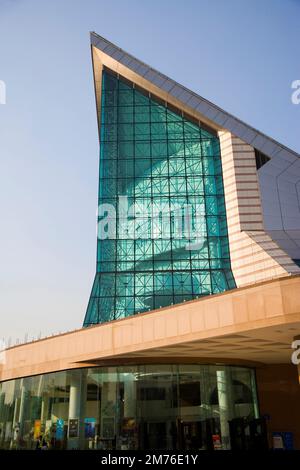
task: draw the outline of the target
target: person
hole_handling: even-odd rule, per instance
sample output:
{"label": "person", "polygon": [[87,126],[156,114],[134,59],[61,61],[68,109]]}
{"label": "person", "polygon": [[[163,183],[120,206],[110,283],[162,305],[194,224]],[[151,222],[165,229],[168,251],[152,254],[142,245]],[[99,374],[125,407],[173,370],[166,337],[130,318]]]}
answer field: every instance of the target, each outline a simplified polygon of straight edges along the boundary
{"label": "person", "polygon": [[36,450],[41,450],[42,448],[42,436],[40,435],[37,440],[36,443]]}
{"label": "person", "polygon": [[48,449],[48,445],[46,439],[44,438],[42,439],[41,450],[46,450]]}

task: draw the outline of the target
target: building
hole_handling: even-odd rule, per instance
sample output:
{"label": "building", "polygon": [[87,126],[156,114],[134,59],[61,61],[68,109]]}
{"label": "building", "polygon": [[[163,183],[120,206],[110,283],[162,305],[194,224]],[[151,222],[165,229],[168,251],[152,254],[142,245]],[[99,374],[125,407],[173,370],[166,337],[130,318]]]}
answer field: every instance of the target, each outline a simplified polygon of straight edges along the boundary
{"label": "building", "polygon": [[292,344],[300,335],[300,156],[138,60],[93,32],[91,40],[100,147],[97,271],[82,329],[7,349],[0,370],[0,448],[32,448],[41,433],[54,448],[180,449],[262,448],[275,437],[277,444],[300,449],[299,367],[291,362]]}

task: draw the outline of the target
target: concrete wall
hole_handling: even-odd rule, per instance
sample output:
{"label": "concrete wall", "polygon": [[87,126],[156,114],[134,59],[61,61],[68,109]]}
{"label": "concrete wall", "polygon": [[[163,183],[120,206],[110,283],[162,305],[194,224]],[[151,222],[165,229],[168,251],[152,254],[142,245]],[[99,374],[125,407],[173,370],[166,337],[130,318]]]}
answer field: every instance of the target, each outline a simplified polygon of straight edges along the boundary
{"label": "concrete wall", "polygon": [[238,287],[265,280],[291,274],[300,273],[300,268],[294,263],[290,257],[266,231],[261,201],[261,197],[258,174],[256,167],[254,148],[247,144],[227,131],[219,132],[223,171],[225,199],[227,215],[231,262],[233,273]]}
{"label": "concrete wall", "polygon": [[260,188],[264,219],[265,228],[267,232],[278,244],[283,249],[294,259],[300,259],[300,159],[295,156],[287,155],[274,155],[272,159],[258,170]]}
{"label": "concrete wall", "polygon": [[294,445],[297,450],[300,450],[300,387],[298,379],[298,372],[296,366],[288,364],[280,364],[276,365],[268,365],[262,368],[257,368],[257,381],[260,409],[261,415],[269,415],[270,419],[267,423],[270,445],[272,445],[271,438],[273,432],[292,432],[294,435]]}

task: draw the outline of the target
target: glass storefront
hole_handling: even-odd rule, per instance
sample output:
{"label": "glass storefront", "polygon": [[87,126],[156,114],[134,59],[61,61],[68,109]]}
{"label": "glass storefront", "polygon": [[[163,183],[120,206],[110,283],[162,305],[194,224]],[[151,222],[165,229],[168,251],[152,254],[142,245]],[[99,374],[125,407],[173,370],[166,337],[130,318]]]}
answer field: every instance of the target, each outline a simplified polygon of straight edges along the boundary
{"label": "glass storefront", "polygon": [[143,449],[147,450],[164,449],[230,449],[229,421],[236,418],[258,418],[258,409],[254,369],[232,366],[200,365],[144,365],[77,369],[35,376],[0,383],[0,449],[35,449],[41,445],[49,449]]}

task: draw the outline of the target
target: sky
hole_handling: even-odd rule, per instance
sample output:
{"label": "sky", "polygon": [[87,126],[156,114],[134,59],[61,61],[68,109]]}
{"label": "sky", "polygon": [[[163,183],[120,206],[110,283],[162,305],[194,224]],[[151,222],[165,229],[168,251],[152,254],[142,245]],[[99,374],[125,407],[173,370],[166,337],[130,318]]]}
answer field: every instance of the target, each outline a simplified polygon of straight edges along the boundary
{"label": "sky", "polygon": [[0,80],[6,84],[6,103],[0,105],[0,339],[21,341],[81,327],[84,317],[95,272],[98,151],[98,140],[90,48],[89,32],[94,31],[229,112],[294,150],[300,153],[300,106],[292,103],[292,82],[300,79],[299,45],[300,41],[300,0],[122,0],[0,0]]}

